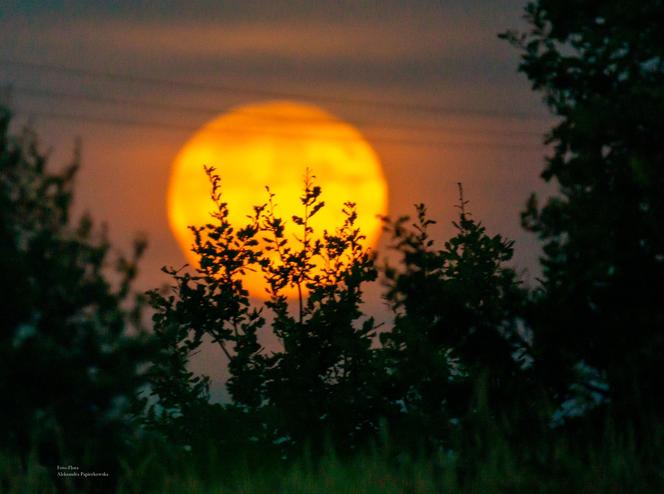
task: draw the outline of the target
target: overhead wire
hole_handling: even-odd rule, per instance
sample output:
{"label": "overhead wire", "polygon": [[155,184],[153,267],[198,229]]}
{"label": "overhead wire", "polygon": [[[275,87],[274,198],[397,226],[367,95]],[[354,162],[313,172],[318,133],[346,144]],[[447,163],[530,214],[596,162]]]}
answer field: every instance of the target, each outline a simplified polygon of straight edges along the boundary
{"label": "overhead wire", "polygon": [[213,83],[206,83],[113,72],[86,69],[58,64],[40,63],[21,60],[1,58],[0,65],[27,68],[35,70],[67,74],[79,77],[89,77],[111,81],[117,81],[184,88],[197,91],[211,91],[275,98],[314,99],[318,101],[339,104],[396,110],[421,113],[446,114],[482,115],[491,117],[510,118],[533,120],[546,120],[543,116],[527,112],[489,110],[485,109],[473,110],[440,105],[404,103],[391,100],[342,97],[322,94],[269,90],[236,85]]}
{"label": "overhead wire", "polygon": [[[48,111],[31,111],[23,111],[32,118],[40,118],[86,122],[128,127],[138,127],[177,131],[185,131],[192,132],[198,130],[200,127],[180,124],[141,119],[132,119],[103,116],[104,117],[82,113],[64,113]],[[541,147],[528,143],[513,143],[484,141],[422,140],[382,137],[368,137],[372,143],[398,144],[409,146],[452,147],[487,147],[520,150],[531,150]],[[359,140],[359,137],[345,136],[338,136],[316,133],[291,132],[276,130],[265,131],[265,129],[246,127],[217,128],[209,125],[206,130],[213,133],[228,134],[240,134],[244,135],[255,132],[295,139],[308,138],[335,141],[352,141]]]}
{"label": "overhead wire", "polygon": [[[203,106],[196,106],[152,101],[130,98],[120,98],[113,96],[94,95],[80,92],[56,91],[38,88],[12,85],[9,89],[11,93],[21,94],[25,96],[50,99],[67,99],[97,103],[127,106],[134,108],[148,108],[182,112],[199,115],[207,115],[223,113],[225,109]],[[526,130],[501,128],[499,129],[477,128],[454,125],[430,124],[407,124],[390,122],[386,123],[363,119],[349,119],[350,123],[358,126],[413,131],[441,131],[483,134],[541,136],[540,132]],[[294,121],[306,123],[325,122],[330,120],[323,117],[318,118],[287,115],[282,115],[259,112],[239,108],[233,109],[233,113],[255,117],[262,120],[277,121]]]}
{"label": "overhead wire", "polygon": [[[73,67],[16,60],[0,59],[0,65],[20,67],[63,73],[80,77],[147,84],[169,85],[192,90],[220,91],[285,98],[313,98],[324,101],[362,106],[378,106],[407,111],[420,111],[435,112],[438,116],[442,113],[478,114],[532,120],[538,118],[531,115],[515,112],[502,113],[491,111],[477,111],[453,109],[447,107],[427,105],[415,105],[388,101],[344,98],[326,95],[314,95],[254,89],[216,84],[210,84],[90,70]],[[68,99],[136,108],[148,108],[199,114],[216,114],[224,110],[199,106],[149,100],[20,86],[10,86],[10,92],[15,92],[31,98],[46,98],[52,100]],[[102,116],[86,113],[67,113],[40,110],[29,112],[33,117],[94,123],[178,131],[196,131],[198,126],[152,120]],[[360,126],[372,126],[376,128],[415,131],[461,132],[468,134],[527,136],[542,137],[540,133],[528,130],[494,129],[482,129],[434,124],[390,123],[384,124],[369,120],[357,120],[350,123]],[[376,142],[420,146],[473,146],[516,149],[533,148],[532,143],[481,141],[461,141],[433,139],[418,139],[378,135],[371,131],[370,141]],[[269,134],[295,138],[305,137],[331,140],[347,140],[349,136],[335,136],[303,132],[292,132],[270,129]],[[281,115],[273,115],[239,109],[233,111],[249,114],[260,119],[279,120],[314,121],[318,119]],[[265,129],[244,127],[216,129],[208,126],[207,131],[229,133],[266,132]]]}

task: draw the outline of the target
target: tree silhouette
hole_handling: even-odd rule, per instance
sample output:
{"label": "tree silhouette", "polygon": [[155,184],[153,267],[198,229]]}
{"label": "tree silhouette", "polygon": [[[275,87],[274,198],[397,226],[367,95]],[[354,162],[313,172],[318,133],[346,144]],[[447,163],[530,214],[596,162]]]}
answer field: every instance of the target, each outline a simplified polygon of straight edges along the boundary
{"label": "tree silhouette", "polygon": [[[283,350],[270,356],[267,375],[267,397],[279,412],[282,433],[299,445],[308,440],[313,448],[320,448],[326,433],[333,437],[337,448],[351,448],[368,434],[375,433],[380,412],[379,369],[371,345],[375,329],[374,320],[363,315],[360,309],[363,284],[377,278],[373,255],[362,246],[363,235],[355,225],[357,215],[354,203],[346,203],[343,211],[346,221],[334,232],[325,231],[322,240],[313,240],[312,218],[325,204],[319,199],[322,191],[307,175],[301,201],[304,212],[302,216],[293,216],[292,220],[301,230],[296,246],[290,246],[286,239],[283,220],[275,216],[272,194],[264,223],[264,230],[272,235],[267,248],[277,253],[277,258],[265,265],[271,298],[267,305],[274,311],[273,331],[283,344]],[[283,290],[289,286],[298,288],[298,315],[290,315]],[[303,286],[309,293],[304,301]]]}
{"label": "tree silhouette", "polygon": [[381,335],[390,374],[393,378],[392,394],[402,405],[406,420],[420,430],[420,437],[438,440],[449,436],[451,426],[470,414],[477,385],[484,385],[491,410],[505,414],[521,402],[516,391],[524,385],[523,360],[527,346],[517,329],[525,294],[514,271],[504,265],[512,258],[512,242],[504,240],[500,235],[489,236],[481,224],[471,219],[460,187],[459,219],[454,224],[457,234],[437,250],[428,228],[436,222],[428,218],[424,204],[416,205],[417,219],[411,226],[409,216],[385,222],[392,239],[392,246],[399,254],[401,267],[387,266],[385,272],[388,291],[386,297],[395,315],[393,329]]}
{"label": "tree silhouette", "polygon": [[0,419],[4,431],[0,438],[0,446],[24,457],[36,451],[55,476],[55,463],[70,462],[83,468],[114,471],[131,430],[127,415],[136,412],[137,394],[144,381],[139,367],[149,358],[149,348],[140,323],[142,302],[132,294],[131,284],[136,274],[136,264],[145,247],[144,241],[137,241],[132,257],[110,261],[111,248],[104,229],[96,230],[88,215],[75,224],[71,218],[74,181],[79,161],[77,153],[72,164],[59,173],[49,171],[47,155],[40,151],[35,134],[27,129],[17,136],[10,133],[11,113],[0,107],[0,271],[3,277],[0,296],[0,398]]}
{"label": "tree silhouette", "polygon": [[217,209],[211,213],[212,222],[202,226],[191,226],[196,238],[192,250],[200,258],[200,265],[194,274],[171,268],[163,268],[175,281],[170,293],[150,292],[151,304],[155,310],[153,318],[155,335],[159,343],[160,353],[150,371],[150,380],[153,392],[160,399],[150,407],[148,421],[181,442],[188,443],[209,433],[200,418],[209,411],[208,378],[194,375],[187,367],[191,356],[199,348],[206,335],[219,346],[228,360],[230,378],[227,384],[230,393],[237,404],[254,409],[260,407],[264,398],[264,358],[257,340],[257,332],[265,323],[258,310],[251,309],[248,294],[242,283],[242,275],[249,269],[256,269],[262,258],[256,238],[262,207],[256,208],[254,220],[243,229],[235,230],[228,220],[228,206],[221,198],[219,178],[212,168],[206,168],[212,187],[211,196]]}
{"label": "tree silhouette", "polygon": [[[207,168],[216,209],[209,224],[192,228],[195,234],[194,252],[199,256],[200,266],[194,274],[167,268],[175,281],[170,295],[151,292],[156,333],[163,351],[151,370],[152,387],[159,400],[152,408],[150,420],[184,440],[189,440],[196,434],[190,426],[201,427],[200,415],[207,409],[207,380],[187,371],[188,358],[199,348],[206,336],[221,347],[228,360],[229,374],[228,388],[236,406],[254,416],[264,417],[261,428],[250,433],[255,438],[266,430],[265,439],[283,446],[301,448],[308,442],[313,448],[320,448],[327,433],[339,447],[351,448],[359,439],[377,428],[380,400],[375,385],[378,372],[371,343],[375,326],[372,318],[364,318],[359,308],[362,301],[362,284],[377,278],[373,255],[360,245],[364,237],[355,226],[356,214],[354,204],[347,203],[344,210],[346,221],[334,232],[325,232],[322,238],[315,239],[312,219],[325,204],[320,200],[321,190],[307,175],[301,202],[304,215],[291,217],[291,221],[301,232],[294,243],[286,234],[286,222],[277,216],[274,194],[269,193],[269,203],[255,207],[254,215],[246,227],[236,230],[228,220],[228,207],[222,198],[219,178],[212,168]],[[260,270],[265,276],[269,299],[265,304],[272,314],[271,329],[283,346],[267,354],[258,342],[258,332],[267,330],[262,311],[251,306],[241,277],[248,270]],[[285,290],[297,290],[297,311],[291,312]]]}
{"label": "tree silhouette", "polygon": [[503,35],[523,52],[520,70],[526,74],[559,121],[546,137],[552,149],[541,177],[558,185],[559,193],[540,207],[534,195],[523,214],[523,225],[544,241],[543,284],[533,309],[535,363],[561,403],[572,396],[570,388],[580,370],[590,371],[600,380],[599,385],[582,378],[579,384],[604,397],[604,403],[610,403],[615,416],[630,417],[639,412],[664,414],[662,359],[664,348],[664,310],[660,296],[664,270],[664,203],[661,192],[664,182],[664,147],[661,137],[664,131],[664,39],[661,34],[664,7],[660,1],[643,0],[636,6],[622,1],[542,0],[529,2],[525,12],[531,28],[523,34],[513,32]]}

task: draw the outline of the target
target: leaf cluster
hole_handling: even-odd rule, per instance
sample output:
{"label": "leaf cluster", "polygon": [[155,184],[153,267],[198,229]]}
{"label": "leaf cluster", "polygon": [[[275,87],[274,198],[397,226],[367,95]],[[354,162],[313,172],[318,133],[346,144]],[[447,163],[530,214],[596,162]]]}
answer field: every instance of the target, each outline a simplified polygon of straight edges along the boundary
{"label": "leaf cluster", "polygon": [[[329,439],[338,450],[349,450],[378,437],[382,421],[410,436],[406,441],[428,446],[450,438],[451,424],[473,412],[476,388],[486,380],[493,408],[504,412],[519,383],[524,383],[524,363],[518,359],[529,351],[517,325],[525,294],[514,271],[504,266],[512,258],[512,243],[499,236],[489,236],[482,225],[471,219],[462,197],[456,235],[437,250],[427,231],[432,224],[423,205],[417,205],[417,220],[411,227],[407,217],[385,223],[394,248],[401,256],[399,269],[389,265],[383,268],[387,301],[394,315],[393,326],[378,335],[379,325],[363,311],[363,284],[377,280],[379,271],[374,254],[362,245],[364,237],[356,225],[357,214],[354,203],[344,204],[344,222],[334,231],[315,236],[315,216],[324,206],[321,189],[307,174],[300,200],[303,214],[290,217],[295,233],[287,228],[288,222],[278,216],[275,195],[268,190],[267,203],[256,207],[246,226],[238,231],[228,221],[228,208],[220,192],[220,178],[208,167],[216,209],[211,223],[196,228],[193,249],[201,261],[194,275],[180,270],[167,270],[175,282],[168,296],[152,291],[155,331],[162,343],[163,357],[153,368],[154,390],[160,400],[154,406],[156,422],[176,436],[201,421],[196,414],[206,407],[208,381],[187,371],[188,360],[206,339],[220,345],[228,361],[228,388],[234,403],[250,417],[262,417],[250,439],[264,442],[285,451],[306,446],[320,453]],[[260,310],[252,307],[242,280],[247,270],[258,270],[264,274],[268,299]],[[280,347],[268,352],[259,344],[259,336],[269,332],[277,338]],[[293,304],[289,302],[288,293],[298,294]],[[407,431],[409,422],[419,425]]]}
{"label": "leaf cluster", "polygon": [[664,182],[664,148],[661,137],[664,130],[664,39],[661,28],[664,6],[657,0],[639,2],[532,0],[526,8],[528,31],[503,35],[523,53],[520,68],[559,120],[545,139],[551,150],[541,177],[558,185],[559,193],[540,204],[536,196],[531,197],[522,215],[523,225],[542,239],[544,254],[542,287],[536,294],[529,321],[535,331],[535,350],[541,379],[551,385],[552,395],[561,402],[574,397],[571,390],[578,384],[580,368],[591,367],[605,382],[593,391],[622,418],[628,418],[634,409],[648,410],[658,416],[664,411],[664,401],[656,398],[663,383],[660,370],[664,339],[662,306],[656,294],[664,276],[664,204],[661,192]]}
{"label": "leaf cluster", "polygon": [[92,468],[97,461],[112,469],[132,430],[128,417],[137,412],[138,394],[145,382],[142,369],[150,357],[150,348],[141,323],[143,300],[131,290],[137,263],[145,249],[145,241],[139,238],[130,257],[113,254],[105,229],[95,228],[90,217],[85,215],[76,223],[71,217],[72,199],[79,158],[77,151],[71,165],[60,172],[51,172],[47,154],[40,149],[35,135],[29,128],[15,136],[10,131],[11,113],[0,107],[0,271],[2,275],[0,286],[0,394],[2,401],[0,416],[5,431],[0,440],[0,446],[22,455],[34,449],[48,465],[87,453]]}
{"label": "leaf cluster", "polygon": [[489,236],[481,223],[474,221],[465,209],[466,204],[461,193],[459,220],[453,223],[457,233],[438,250],[428,231],[435,222],[429,218],[424,204],[416,205],[417,217],[411,225],[409,217],[402,217],[394,221],[386,220],[386,228],[392,239],[391,247],[400,255],[398,268],[387,263],[385,270],[386,299],[395,315],[393,328],[381,334],[388,372],[391,376],[392,392],[396,394],[410,423],[414,424],[434,441],[447,437],[474,408],[478,386],[483,388],[494,412],[507,415],[521,404],[514,394],[518,387],[525,389],[527,380],[525,356],[529,353],[528,343],[519,325],[526,294],[514,270],[505,266],[513,254],[512,242],[504,239],[499,235]]}
{"label": "leaf cluster", "polygon": [[[156,336],[161,340],[162,356],[152,368],[153,388],[160,401],[152,406],[152,419],[173,431],[174,420],[184,425],[196,421],[189,407],[207,402],[207,380],[193,375],[187,368],[188,360],[206,339],[220,346],[228,361],[229,377],[227,387],[236,406],[267,417],[263,424],[267,436],[283,445],[302,447],[306,441],[322,446],[325,433],[332,431],[349,447],[357,437],[378,426],[372,396],[376,396],[371,344],[375,328],[373,319],[365,317],[361,310],[363,284],[377,277],[373,254],[362,247],[363,236],[355,225],[357,217],[354,204],[347,202],[344,208],[345,222],[335,231],[316,237],[312,220],[324,205],[321,188],[307,175],[301,201],[303,213],[289,219],[298,231],[290,236],[286,221],[278,216],[275,196],[268,190],[267,203],[256,207],[246,226],[236,229],[228,220],[228,206],[222,199],[219,177],[212,168],[207,168],[216,209],[209,224],[191,228],[195,235],[193,251],[201,261],[194,274],[167,268],[175,282],[169,295],[151,291]],[[264,274],[268,299],[261,309],[252,307],[242,276],[251,269]],[[269,330],[278,338],[280,348],[269,353],[260,345],[259,335]],[[297,292],[297,309],[292,311],[287,293]],[[270,311],[270,329],[266,324],[265,310]]]}

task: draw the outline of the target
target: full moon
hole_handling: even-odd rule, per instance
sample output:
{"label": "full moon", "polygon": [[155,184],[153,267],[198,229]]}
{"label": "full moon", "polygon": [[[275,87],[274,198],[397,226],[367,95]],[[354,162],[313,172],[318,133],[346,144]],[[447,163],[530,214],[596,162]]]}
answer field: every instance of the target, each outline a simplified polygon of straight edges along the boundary
{"label": "full moon", "polygon": [[[277,101],[240,106],[206,123],[186,142],[174,159],[167,194],[167,209],[170,228],[190,263],[198,267],[198,258],[191,250],[194,238],[189,225],[200,226],[211,222],[211,213],[215,208],[210,196],[211,187],[203,166],[214,166],[221,179],[222,200],[228,203],[230,223],[237,227],[246,225],[255,205],[264,204],[267,199],[266,185],[275,195],[275,214],[287,221],[286,232],[293,246],[299,231],[290,219],[303,212],[300,201],[307,169],[314,178],[314,183],[321,186],[325,206],[311,220],[316,236],[321,239],[324,230],[331,232],[342,225],[345,218],[342,212],[343,204],[348,201],[356,202],[358,215],[356,225],[366,237],[365,246],[376,246],[382,226],[378,215],[387,214],[387,186],[379,159],[369,144],[357,129],[314,105],[283,101]],[[248,272],[244,279],[245,286],[253,297],[266,298],[265,283],[261,272]]]}

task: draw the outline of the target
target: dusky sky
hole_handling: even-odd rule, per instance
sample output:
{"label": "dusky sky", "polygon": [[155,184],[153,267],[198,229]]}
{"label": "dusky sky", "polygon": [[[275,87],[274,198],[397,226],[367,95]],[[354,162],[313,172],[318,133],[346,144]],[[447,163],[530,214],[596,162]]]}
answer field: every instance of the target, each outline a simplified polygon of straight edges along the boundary
{"label": "dusky sky", "polygon": [[[31,121],[47,147],[52,147],[54,164],[64,163],[71,154],[76,137],[81,139],[83,164],[78,181],[76,210],[89,210],[96,220],[109,223],[111,239],[126,249],[136,232],[145,232],[150,243],[139,280],[139,289],[155,288],[166,281],[160,266],[185,264],[185,259],[167,225],[165,195],[171,164],[175,154],[196,128],[235,105],[277,99],[289,99],[316,104],[360,129],[380,157],[389,186],[389,212],[394,216],[413,212],[412,204],[423,201],[438,222],[433,233],[441,241],[451,234],[457,198],[456,183],[462,181],[472,214],[492,231],[516,240],[515,266],[530,271],[524,278],[532,280],[536,272],[537,244],[519,225],[519,214],[530,192],[546,190],[539,178],[545,150],[542,136],[552,122],[538,96],[531,91],[525,77],[517,73],[518,54],[496,34],[522,25],[522,0],[449,1],[275,2],[136,1],[118,2],[4,0],[0,6],[0,84],[11,87],[10,101],[20,123]],[[369,299],[374,311],[380,313],[379,288],[373,288]]]}

